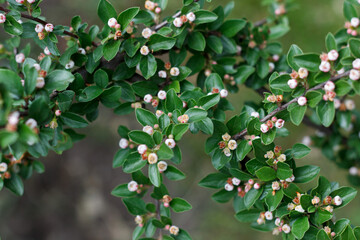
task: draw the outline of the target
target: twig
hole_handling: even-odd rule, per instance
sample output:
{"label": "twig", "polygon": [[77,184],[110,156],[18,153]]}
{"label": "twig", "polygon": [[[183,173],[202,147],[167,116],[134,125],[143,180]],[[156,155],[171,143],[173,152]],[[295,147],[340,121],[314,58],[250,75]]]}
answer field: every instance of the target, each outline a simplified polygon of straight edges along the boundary
{"label": "twig", "polygon": [[267,23],[267,19],[266,18],[261,20],[260,20],[254,23],[254,27],[259,27]]}
{"label": "twig", "polygon": [[[298,102],[296,101],[300,98],[298,97],[297,97],[286,103],[280,106],[276,109],[259,121],[264,122],[265,122],[270,119],[277,114],[282,111],[286,109],[287,109],[287,107],[293,103]],[[304,96],[307,92],[321,89],[322,88],[323,88],[326,83],[327,82],[324,82],[310,89],[306,90],[302,96]],[[247,134],[247,129],[244,129],[244,130],[238,133],[233,136],[233,139],[238,140],[240,139]],[[344,77],[349,75],[349,71],[346,72],[341,74],[340,74],[329,79],[331,81],[336,81]]]}
{"label": "twig", "polygon": [[[154,27],[155,30],[158,30],[163,27],[167,24],[168,24],[168,23],[167,19],[166,21],[163,21],[163,22],[159,24]],[[180,16],[181,12],[182,11],[178,11],[177,13],[172,16],[172,18],[175,18]]]}

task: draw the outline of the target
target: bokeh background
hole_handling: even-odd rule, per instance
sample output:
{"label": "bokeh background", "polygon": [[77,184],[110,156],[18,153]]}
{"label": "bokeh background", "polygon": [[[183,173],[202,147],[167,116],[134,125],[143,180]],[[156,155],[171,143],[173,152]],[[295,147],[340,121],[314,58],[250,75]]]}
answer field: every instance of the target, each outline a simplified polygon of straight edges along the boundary
{"label": "bokeh background", "polygon": [[[64,153],[60,156],[53,153],[43,160],[47,171],[41,175],[35,175],[25,182],[25,195],[20,198],[6,190],[0,192],[0,233],[3,240],[60,240],[65,239],[78,240],[122,240],[131,239],[131,234],[135,224],[132,217],[126,211],[120,200],[110,195],[111,190],[117,185],[129,181],[131,176],[122,173],[122,169],[112,169],[112,158],[118,147],[117,125],[124,124],[135,130],[140,127],[133,120],[133,116],[126,117],[114,115],[109,109],[100,108],[100,117],[83,132],[87,134],[87,139],[75,144],[74,148]],[[183,161],[179,167],[189,176],[181,182],[169,183],[172,195],[186,198],[193,206],[193,211],[175,215],[175,224],[189,231],[194,240],[278,239],[269,233],[256,232],[247,225],[236,221],[231,204],[220,205],[209,198],[214,191],[200,188],[197,184],[201,178],[214,171],[209,157],[203,153],[205,136],[201,135],[193,136],[189,133],[180,144],[183,151]],[[343,25],[342,8],[343,0],[297,0],[298,8],[289,14],[292,30],[281,40],[285,53],[293,42],[298,45],[305,51],[324,51],[324,38],[328,32],[334,32]],[[43,14],[51,23],[69,25],[72,16],[79,15],[90,24],[101,24],[96,13],[98,0],[46,0],[41,4]],[[314,149],[304,160],[299,160],[298,164],[312,164],[321,166],[321,174],[333,181],[338,180],[342,186],[348,184],[345,170],[337,168],[335,164],[324,158],[318,150]],[[254,21],[264,18],[267,14],[267,8],[261,5],[261,0],[236,0],[236,5],[230,17],[245,17]],[[360,225],[360,197],[357,197],[349,206],[336,212],[337,218],[349,217],[354,225]],[[290,128],[292,134],[285,140],[279,140],[277,144],[282,145],[285,149],[300,141],[304,135],[311,134],[315,131],[304,126],[304,128]],[[238,94],[231,96],[230,100],[239,112],[245,100],[260,100],[259,96],[245,88],[241,88]],[[119,12],[130,6],[143,6],[144,0],[110,0]],[[172,14],[181,4],[182,0],[170,0],[165,14]],[[214,0],[206,6],[213,10],[218,4],[225,5],[230,0]]]}

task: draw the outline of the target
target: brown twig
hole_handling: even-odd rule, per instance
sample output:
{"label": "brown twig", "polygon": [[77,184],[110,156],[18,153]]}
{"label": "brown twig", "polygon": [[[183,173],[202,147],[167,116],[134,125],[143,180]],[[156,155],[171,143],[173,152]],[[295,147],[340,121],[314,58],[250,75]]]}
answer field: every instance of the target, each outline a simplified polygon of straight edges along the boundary
{"label": "brown twig", "polygon": [[[163,27],[167,24],[168,24],[168,21],[166,20],[159,24],[154,27],[154,31],[155,29],[156,31]],[[177,13],[172,16],[172,18],[175,18],[180,16],[181,15],[181,11],[178,11]]]}
{"label": "brown twig", "polygon": [[[259,121],[264,122],[265,122],[270,119],[274,116],[280,112],[281,112],[286,109],[287,109],[287,107],[293,103],[297,102],[300,96],[298,96],[285,104],[284,104],[280,106],[276,109]],[[322,88],[323,88],[326,83],[326,82],[316,85],[316,86],[305,91],[303,95],[300,95],[303,96],[307,93],[307,92],[321,89]],[[247,129],[244,129],[244,130],[238,133],[233,136],[233,139],[238,140],[240,139],[247,134]],[[329,79],[331,81],[336,81],[344,77],[349,75],[349,71],[347,71],[347,72],[340,74]]]}

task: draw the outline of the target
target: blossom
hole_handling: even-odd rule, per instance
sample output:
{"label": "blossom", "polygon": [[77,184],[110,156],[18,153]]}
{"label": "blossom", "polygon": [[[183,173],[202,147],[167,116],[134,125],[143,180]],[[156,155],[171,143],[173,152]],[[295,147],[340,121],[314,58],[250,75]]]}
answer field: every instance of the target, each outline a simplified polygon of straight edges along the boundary
{"label": "blossom", "polygon": [[297,101],[300,106],[302,106],[306,105],[307,101],[307,98],[303,96],[302,96],[298,98],[298,101]]}
{"label": "blossom", "polygon": [[335,85],[332,81],[328,81],[324,86],[324,90],[327,91],[333,91],[335,89]]}
{"label": "blossom", "polygon": [[3,162],[1,163],[0,164],[0,172],[6,172],[8,168],[8,167],[7,163]]}
{"label": "blossom", "polygon": [[19,63],[19,64],[24,62],[25,60],[25,55],[22,53],[20,53],[16,55],[15,58],[16,62]]}
{"label": "blossom", "polygon": [[349,174],[353,176],[355,176],[359,174],[359,171],[357,167],[354,166],[349,169]]}
{"label": "blossom", "polygon": [[340,206],[342,203],[343,202],[341,197],[339,196],[335,196],[333,199],[333,204],[337,206]]}
{"label": "blossom", "polygon": [[74,61],[70,60],[65,66],[65,69],[72,69],[73,68],[75,64]]}
{"label": "blossom", "polygon": [[300,68],[298,71],[299,77],[302,79],[304,79],[308,77],[308,70],[305,68]]}
{"label": "blossom", "polygon": [[144,45],[144,46],[141,47],[140,52],[141,54],[145,56],[149,54],[150,52],[149,48],[148,47]]}
{"label": "blossom", "polygon": [[360,71],[356,70],[357,69],[352,69],[351,71],[350,69],[349,77],[350,79],[356,81],[360,79]]}
{"label": "blossom", "polygon": [[166,98],[166,92],[164,90],[160,90],[157,95],[160,100],[165,100]]}
{"label": "blossom", "polygon": [[45,31],[48,32],[53,32],[54,28],[53,24],[49,23],[48,22],[45,26]]}
{"label": "blossom", "polygon": [[186,17],[189,21],[190,22],[194,22],[196,18],[195,14],[193,12],[189,12],[186,16]]}
{"label": "blossom", "polygon": [[279,182],[275,181],[273,182],[272,183],[272,189],[275,191],[280,190],[280,186]]}
{"label": "blossom", "polygon": [[323,72],[329,72],[331,68],[331,66],[329,62],[327,61],[322,61],[319,67],[319,70]]}
{"label": "blossom", "polygon": [[129,143],[129,141],[127,139],[123,138],[121,140],[120,138],[119,144],[120,148],[124,149],[128,147]]}
{"label": "blossom", "polygon": [[284,125],[285,121],[282,119],[278,119],[275,124],[275,127],[278,128],[282,128]]}
{"label": "blossom", "polygon": [[230,180],[232,180],[232,184],[238,186],[240,184],[241,180],[235,177]]}
{"label": "blossom", "polygon": [[226,98],[228,95],[228,91],[226,89],[222,89],[220,92],[220,96],[223,98]]}
{"label": "blossom", "polygon": [[180,73],[180,71],[178,67],[172,67],[170,70],[170,75],[173,76],[178,76]]}
{"label": "blossom", "polygon": [[37,121],[32,118],[29,118],[25,123],[29,128],[33,129],[37,127]]}
{"label": "blossom", "polygon": [[296,79],[290,79],[290,81],[289,79],[287,83],[288,85],[291,89],[295,89],[297,87],[298,83]]}
{"label": "blossom", "polygon": [[35,32],[39,33],[43,32],[44,28],[45,27],[41,24],[37,24],[35,27]]}
{"label": "blossom", "polygon": [[43,77],[37,77],[36,84],[36,88],[40,88],[39,89],[44,87],[45,85],[45,81]]}
{"label": "blossom", "polygon": [[149,103],[151,103],[152,99],[153,99],[151,94],[146,94],[144,97],[144,102]]}
{"label": "blossom", "polygon": [[44,49],[44,53],[47,55],[51,55],[51,53],[49,49],[47,48],[49,47],[45,47]]}
{"label": "blossom", "polygon": [[353,100],[349,99],[346,99],[344,103],[347,110],[351,111],[355,109],[355,102]]}
{"label": "blossom", "polygon": [[255,111],[251,113],[252,118],[253,117],[258,118],[260,117],[260,114],[257,112]]}
{"label": "blossom", "polygon": [[114,18],[110,18],[108,21],[108,26],[111,28],[115,28],[116,24],[118,24],[117,20]]}
{"label": "blossom", "polygon": [[291,229],[291,228],[288,224],[284,224],[282,227],[282,231],[286,234],[290,233]]}
{"label": "blossom", "polygon": [[234,187],[232,184],[226,183],[224,187],[226,191],[231,191],[235,188]]}
{"label": "blossom", "polygon": [[4,23],[6,20],[6,15],[1,13],[0,14],[0,23]]}
{"label": "blossom", "polygon": [[145,39],[146,39],[150,38],[153,32],[152,31],[150,28],[145,28],[144,30],[143,28],[142,35]]}
{"label": "blossom", "polygon": [[187,123],[189,120],[189,116],[186,114],[179,116],[177,120],[181,123]]}
{"label": "blossom", "polygon": [[273,219],[273,215],[271,211],[267,211],[266,210],[265,215],[266,220],[272,220]]}
{"label": "blossom", "polygon": [[148,162],[149,164],[153,164],[157,163],[158,159],[158,157],[156,153],[150,153],[148,156]]}
{"label": "blossom", "polygon": [[162,70],[158,72],[158,76],[161,78],[166,78],[167,76],[167,75],[166,71]]}
{"label": "blossom", "polygon": [[148,148],[147,147],[145,144],[140,144],[137,148],[138,153],[142,155],[143,154],[147,151]]}
{"label": "blossom", "polygon": [[352,27],[357,28],[359,26],[360,22],[359,18],[355,17],[353,17],[352,19],[351,17],[350,23]]}
{"label": "blossom", "polygon": [[163,172],[167,170],[168,165],[165,161],[161,161],[157,163],[158,170],[161,172]]}
{"label": "blossom", "polygon": [[222,135],[222,139],[225,141],[228,141],[232,138],[231,137],[228,133],[224,133],[226,134]]}
{"label": "blossom", "polygon": [[270,130],[269,129],[268,125],[264,124],[261,124],[260,130],[262,131],[260,132],[266,133]]}
{"label": "blossom", "polygon": [[173,225],[173,227],[172,225],[169,229],[169,231],[172,235],[176,235],[175,236],[179,234],[179,228],[178,227]]}
{"label": "blossom", "polygon": [[178,28],[180,28],[183,24],[183,20],[182,22],[181,18],[178,17],[173,20],[173,25]]}
{"label": "blossom", "polygon": [[338,58],[339,57],[339,53],[335,50],[331,50],[328,54],[328,59],[331,61],[336,61]]}
{"label": "blossom", "polygon": [[130,181],[127,186],[129,191],[132,192],[134,192],[138,190],[138,183],[135,181]]}
{"label": "blossom", "polygon": [[237,142],[234,140],[230,140],[228,143],[228,148],[231,150],[235,150],[237,147]]}
{"label": "blossom", "polygon": [[176,143],[174,139],[170,138],[169,138],[165,140],[165,144],[170,148],[172,149],[173,148],[176,146]]}
{"label": "blossom", "polygon": [[145,132],[150,135],[152,135],[154,132],[153,127],[152,127],[148,125],[146,126],[144,126],[142,130],[144,131],[142,132]]}
{"label": "blossom", "polygon": [[295,211],[302,213],[306,212],[305,211],[302,207],[301,205],[297,205],[295,208]]}

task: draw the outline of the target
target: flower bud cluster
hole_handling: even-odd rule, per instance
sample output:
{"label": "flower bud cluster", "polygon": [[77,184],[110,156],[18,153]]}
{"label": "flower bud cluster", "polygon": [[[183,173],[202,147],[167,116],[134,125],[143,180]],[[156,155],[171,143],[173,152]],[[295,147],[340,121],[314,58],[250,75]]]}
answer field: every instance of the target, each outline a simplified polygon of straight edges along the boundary
{"label": "flower bud cluster", "polygon": [[266,133],[274,127],[279,128],[279,129],[283,127],[285,122],[283,119],[277,119],[277,117],[272,117],[271,120],[266,121],[265,123],[261,124],[260,129],[262,133]]}
{"label": "flower bud cluster", "polygon": [[223,149],[223,153],[228,157],[232,156],[231,155],[231,150],[236,150],[237,146],[238,146],[236,141],[230,138],[232,137],[227,133],[226,132],[223,136],[222,134],[222,141],[219,142],[218,145],[220,149]]}

